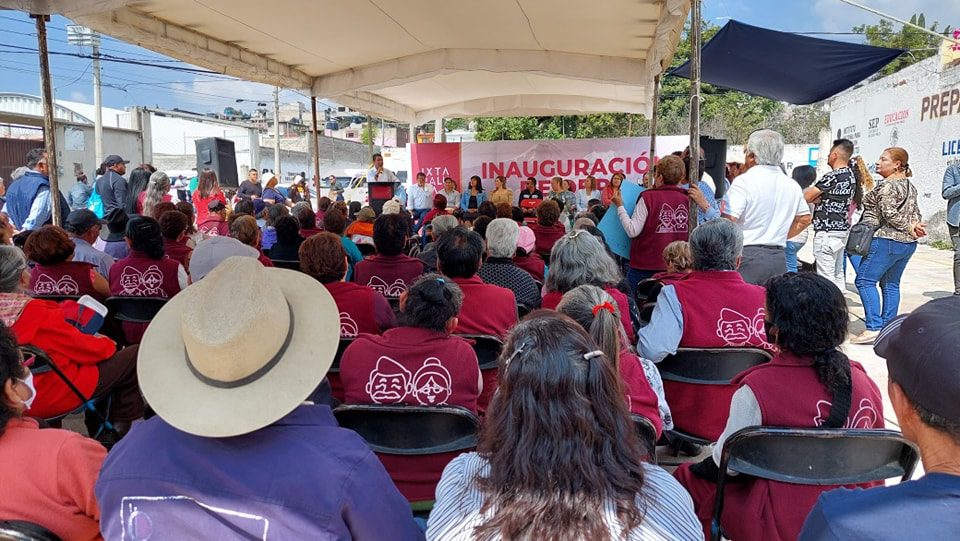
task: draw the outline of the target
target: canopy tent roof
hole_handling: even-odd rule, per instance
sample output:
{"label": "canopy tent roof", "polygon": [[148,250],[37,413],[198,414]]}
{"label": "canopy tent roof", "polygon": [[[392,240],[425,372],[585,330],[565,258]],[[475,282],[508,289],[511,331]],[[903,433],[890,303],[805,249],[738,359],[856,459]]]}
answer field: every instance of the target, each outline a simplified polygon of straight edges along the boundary
{"label": "canopy tent roof", "polygon": [[[900,49],[883,48],[804,36],[766,29],[731,20],[702,48],[701,78],[704,82],[794,104],[810,104],[829,98],[868,78],[904,52]],[[669,71],[671,75],[690,78],[690,62]]]}
{"label": "canopy tent roof", "polygon": [[651,113],[654,76],[670,63],[690,6],[689,0],[607,0],[600,2],[565,0],[275,0],[0,0],[0,6],[38,13],[58,13],[95,30],[181,60],[244,79],[303,90],[380,117],[419,124],[442,117],[523,116],[612,112]]}

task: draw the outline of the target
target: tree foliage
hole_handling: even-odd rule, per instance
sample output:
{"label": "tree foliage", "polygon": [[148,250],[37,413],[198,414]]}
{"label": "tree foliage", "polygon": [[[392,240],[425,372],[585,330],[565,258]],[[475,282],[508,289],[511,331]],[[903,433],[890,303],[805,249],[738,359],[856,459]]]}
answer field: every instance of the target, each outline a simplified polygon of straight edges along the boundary
{"label": "tree foliage", "polygon": [[[866,43],[875,46],[906,49],[911,53],[902,55],[882,69],[880,74],[886,76],[901,70],[915,63],[935,55],[942,41],[931,35],[904,25],[898,32],[891,22],[882,18],[877,24],[869,25],[865,24],[854,27],[852,31],[864,34]],[[952,29],[948,26],[942,30],[938,30],[939,22],[935,22],[927,27],[924,13],[912,15],[910,23],[948,36]]]}

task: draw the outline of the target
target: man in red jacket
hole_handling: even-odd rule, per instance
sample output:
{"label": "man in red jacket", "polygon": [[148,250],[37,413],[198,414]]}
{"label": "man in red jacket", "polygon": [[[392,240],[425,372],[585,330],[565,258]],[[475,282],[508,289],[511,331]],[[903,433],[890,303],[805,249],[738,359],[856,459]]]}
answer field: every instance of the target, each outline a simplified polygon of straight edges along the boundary
{"label": "man in red jacket", "polygon": [[[518,319],[515,295],[511,290],[498,286],[484,283],[476,274],[481,264],[481,258],[484,251],[483,240],[478,233],[468,230],[464,227],[458,226],[442,235],[438,241],[437,262],[439,272],[448,277],[459,286],[463,293],[463,306],[459,315],[459,323],[454,333],[464,335],[489,335],[504,338]],[[483,391],[479,401],[481,410],[485,409],[496,388],[497,370],[483,370]]]}

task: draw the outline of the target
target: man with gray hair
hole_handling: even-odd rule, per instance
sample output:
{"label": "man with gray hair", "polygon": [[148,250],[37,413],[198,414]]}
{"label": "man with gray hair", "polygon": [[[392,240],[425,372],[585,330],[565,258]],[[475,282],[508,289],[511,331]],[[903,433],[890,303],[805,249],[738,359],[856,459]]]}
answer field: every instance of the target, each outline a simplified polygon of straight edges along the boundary
{"label": "man with gray hair", "polygon": [[437,246],[436,240],[444,233],[459,225],[457,218],[451,215],[441,215],[433,218],[429,225],[430,236],[433,240],[425,245],[418,257],[423,261],[427,268],[426,272],[436,272],[437,267],[436,262],[437,254],[436,250]]}
{"label": "man with gray hair", "polygon": [[[663,287],[658,297],[649,325],[639,331],[638,353],[644,358],[658,363],[681,348],[716,348],[739,347],[770,348],[764,333],[765,289],[745,282],[737,270],[742,260],[744,234],[729,220],[719,218],[701,224],[689,237],[694,270],[683,279]],[[664,381],[665,393],[672,412],[676,429],[715,442],[726,425],[731,398],[737,387],[729,385],[702,385]]]}
{"label": "man with gray hair", "polygon": [[743,232],[743,252],[740,272],[746,282],[761,285],[769,278],[786,272],[785,248],[787,239],[795,236],[804,230],[811,222],[811,213],[798,184],[782,172],[780,166],[783,156],[784,142],[780,133],[763,128],[750,134],[746,145],[744,167],[747,171],[736,178],[729,191],[729,205],[722,216],[740,225]]}
{"label": "man with gray hair", "polygon": [[515,265],[512,258],[516,252],[519,229],[518,224],[511,219],[505,218],[498,218],[490,222],[486,230],[486,237],[487,259],[480,268],[477,274],[485,283],[497,285],[512,290],[518,303],[528,311],[541,307],[541,297],[539,289],[529,273]]}

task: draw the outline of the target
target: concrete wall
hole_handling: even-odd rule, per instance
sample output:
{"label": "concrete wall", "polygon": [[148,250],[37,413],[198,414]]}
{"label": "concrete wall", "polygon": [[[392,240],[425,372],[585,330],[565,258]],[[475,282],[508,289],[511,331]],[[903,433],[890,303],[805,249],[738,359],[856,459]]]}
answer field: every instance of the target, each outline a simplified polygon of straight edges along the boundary
{"label": "concrete wall", "polygon": [[[366,168],[370,162],[368,147],[362,144],[321,135],[319,140],[320,154],[320,169],[321,177],[332,174],[341,175],[347,169]],[[310,136],[305,136],[294,139],[281,138],[281,168],[283,176],[294,175],[302,171],[307,172],[310,177],[313,173],[313,167],[310,155]],[[274,170],[274,138],[263,137],[259,151],[260,157],[260,168]]]}
{"label": "concrete wall", "polygon": [[892,75],[851,91],[839,95],[832,100],[830,123],[833,138],[844,137],[852,140],[868,165],[873,164],[886,147],[899,146],[907,150],[910,156],[910,165],[914,175],[911,179],[918,191],[918,202],[932,239],[946,240],[947,236],[945,221],[945,201],[941,198],[942,178],[947,166],[960,160],[960,67],[941,68],[939,57],[932,57]]}
{"label": "concrete wall", "polygon": [[[58,123],[56,136],[57,156],[59,171],[59,188],[66,194],[76,181],[76,174],[80,171],[84,171],[89,179],[95,178],[95,172],[98,166],[95,153],[94,127],[90,125]],[[140,132],[131,130],[103,127],[103,150],[105,155],[116,154],[131,162],[130,169],[142,162],[144,158],[142,138]]]}

